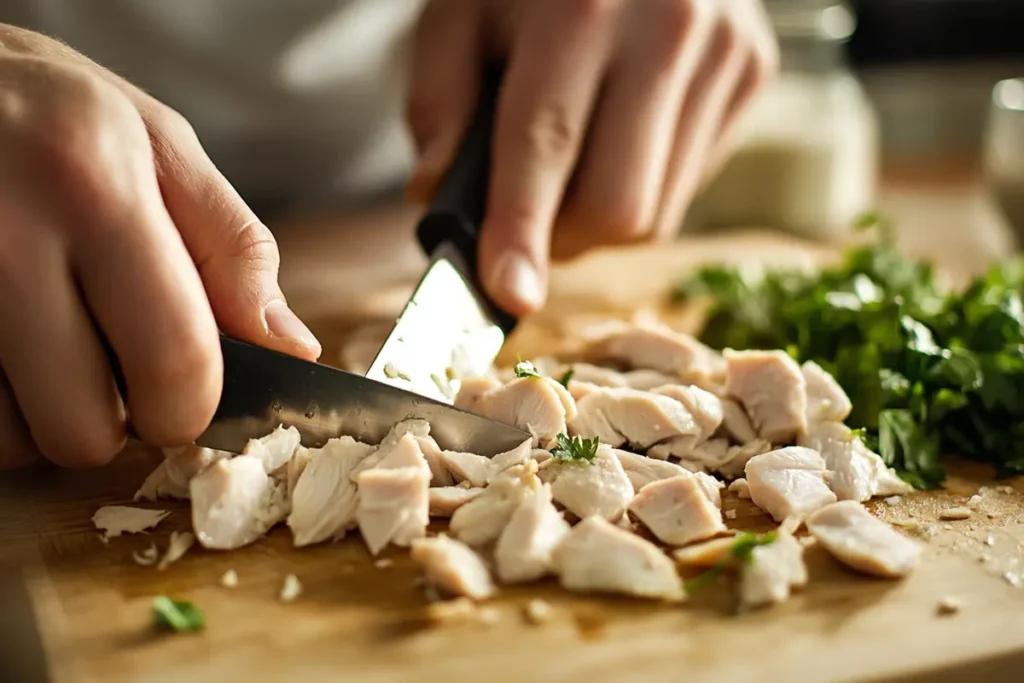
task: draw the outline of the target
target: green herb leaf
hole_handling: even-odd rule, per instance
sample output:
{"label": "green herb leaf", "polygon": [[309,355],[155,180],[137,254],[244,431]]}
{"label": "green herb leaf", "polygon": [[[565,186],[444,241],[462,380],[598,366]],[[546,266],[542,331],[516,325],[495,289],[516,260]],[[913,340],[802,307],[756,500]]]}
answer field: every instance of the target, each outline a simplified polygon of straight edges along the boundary
{"label": "green herb leaf", "polygon": [[552,456],[560,460],[575,462],[584,462],[592,464],[597,452],[600,442],[598,436],[591,439],[583,439],[577,436],[571,438],[564,434],[558,434],[556,438],[556,446],[550,450]]}
{"label": "green herb leaf", "polygon": [[702,589],[730,569],[737,566],[751,562],[753,550],[757,547],[773,543],[776,539],[775,531],[760,535],[747,532],[742,532],[736,536],[735,540],[726,555],[710,569],[684,583],[685,590],[689,593]]}
{"label": "green herb leaf", "polygon": [[568,389],[569,384],[573,377],[575,373],[575,369],[571,367],[562,375],[558,382]]}
{"label": "green herb leaf", "polygon": [[523,361],[517,353],[517,362],[514,367],[514,371],[517,378],[542,378],[542,376],[531,361]]}
{"label": "green herb leaf", "polygon": [[205,619],[203,613],[194,605],[187,601],[176,601],[164,596],[156,596],[152,604],[152,616],[154,627],[163,630],[172,630],[176,632],[197,631],[205,628]]}

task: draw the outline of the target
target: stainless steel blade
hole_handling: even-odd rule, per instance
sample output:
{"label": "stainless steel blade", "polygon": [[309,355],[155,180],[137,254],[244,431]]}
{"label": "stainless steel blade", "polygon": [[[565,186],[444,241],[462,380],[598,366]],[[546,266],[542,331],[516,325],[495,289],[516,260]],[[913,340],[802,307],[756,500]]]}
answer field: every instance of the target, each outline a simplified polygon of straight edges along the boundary
{"label": "stainless steel blade", "polygon": [[461,274],[465,268],[457,250],[448,244],[442,244],[434,253],[433,260],[367,373],[367,377],[450,404],[459,390],[459,378],[483,375],[489,371],[504,342],[504,332],[491,318],[487,309],[472,286]]}
{"label": "stainless steel blade", "polygon": [[411,418],[426,419],[431,425],[431,434],[442,448],[491,456],[511,449],[530,438],[528,433],[402,389],[324,365],[302,360],[222,336],[225,376],[221,402],[212,424],[196,442],[203,446],[240,453],[249,439],[264,436],[281,424],[297,427],[306,446],[320,445],[333,436],[346,435],[371,443],[378,443],[397,422]]}

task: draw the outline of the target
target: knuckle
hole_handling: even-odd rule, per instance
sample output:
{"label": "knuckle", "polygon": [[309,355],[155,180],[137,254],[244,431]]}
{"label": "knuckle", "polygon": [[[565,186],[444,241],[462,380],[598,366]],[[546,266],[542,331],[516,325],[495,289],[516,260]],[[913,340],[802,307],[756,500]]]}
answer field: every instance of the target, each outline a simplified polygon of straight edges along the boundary
{"label": "knuckle", "polygon": [[277,272],[280,264],[280,253],[275,239],[269,229],[255,217],[240,223],[240,227],[228,233],[224,252],[226,256],[242,263],[247,267],[254,270]]}
{"label": "knuckle", "polygon": [[188,119],[173,108],[157,103],[152,110],[147,112],[144,117],[147,130],[153,146],[155,154],[159,157],[172,155],[177,146],[198,144],[199,140],[196,131]]}
{"label": "knuckle", "polygon": [[534,114],[529,122],[525,133],[526,143],[530,149],[543,158],[563,160],[574,155],[578,146],[581,134],[579,127],[573,120],[566,104],[555,102],[540,107]]}

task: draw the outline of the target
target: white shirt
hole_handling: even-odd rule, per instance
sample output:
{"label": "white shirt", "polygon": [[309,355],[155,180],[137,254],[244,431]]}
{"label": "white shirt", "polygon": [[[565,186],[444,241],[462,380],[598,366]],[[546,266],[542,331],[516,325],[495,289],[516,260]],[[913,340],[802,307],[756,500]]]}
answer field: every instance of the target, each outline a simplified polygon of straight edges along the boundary
{"label": "white shirt", "polygon": [[192,123],[213,160],[246,197],[259,201],[284,201],[304,204],[350,202],[400,188],[412,165],[412,148],[402,120],[407,47],[422,0],[1,0],[0,21],[57,37],[184,114]]}

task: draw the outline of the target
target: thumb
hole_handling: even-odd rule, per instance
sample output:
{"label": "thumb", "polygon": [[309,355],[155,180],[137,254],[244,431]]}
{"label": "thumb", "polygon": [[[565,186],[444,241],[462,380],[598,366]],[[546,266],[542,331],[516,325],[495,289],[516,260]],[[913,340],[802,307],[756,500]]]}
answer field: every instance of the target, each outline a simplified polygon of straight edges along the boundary
{"label": "thumb", "polygon": [[406,115],[418,153],[417,166],[407,186],[407,195],[410,200],[420,203],[428,202],[442,176],[452,161],[476,105],[482,68],[483,4],[477,0],[434,0],[426,5],[418,23],[414,43],[411,79]]}
{"label": "thumb", "polygon": [[165,203],[197,267],[219,327],[226,334],[257,345],[309,360],[317,360],[322,350],[319,341],[288,306],[278,283],[280,256],[273,234],[257,217],[207,156],[190,126],[176,113],[159,124],[148,120],[159,181]]}

